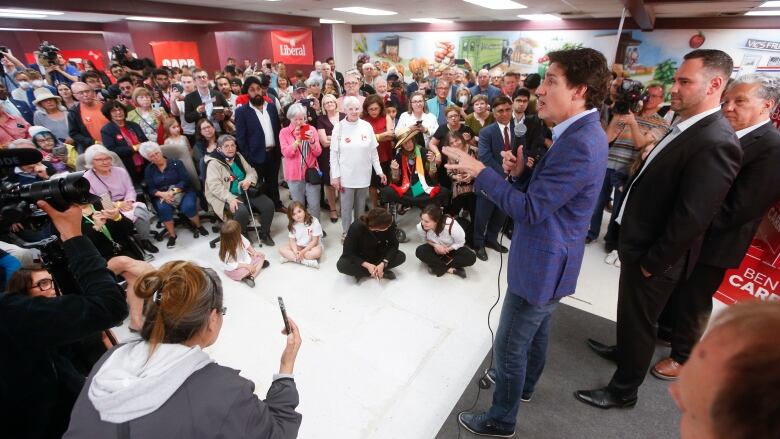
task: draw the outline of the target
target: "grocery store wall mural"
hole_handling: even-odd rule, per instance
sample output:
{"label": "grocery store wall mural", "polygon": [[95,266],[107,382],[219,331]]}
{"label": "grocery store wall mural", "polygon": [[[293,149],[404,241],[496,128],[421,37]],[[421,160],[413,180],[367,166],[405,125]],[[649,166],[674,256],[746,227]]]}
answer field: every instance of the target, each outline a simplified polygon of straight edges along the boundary
{"label": "grocery store wall mural", "polygon": [[[420,68],[426,71],[430,65],[437,70],[450,65],[460,65],[467,61],[476,70],[484,67],[493,70],[511,70],[526,73],[537,72],[543,75],[548,65],[545,53],[564,48],[591,47],[607,54],[615,50],[616,30],[582,31],[554,31],[468,32],[411,32],[389,33],[353,33],[353,63],[361,57],[380,62],[383,69],[400,64],[406,78],[411,79],[411,69]],[[730,30],[720,29],[692,30],[658,30],[646,33],[637,30],[623,32],[614,55],[614,69],[641,81],[656,80],[669,84],[685,53],[696,48],[716,48],[728,52],[735,61],[735,72],[743,73],[757,71],[780,75],[780,38],[776,30]]]}

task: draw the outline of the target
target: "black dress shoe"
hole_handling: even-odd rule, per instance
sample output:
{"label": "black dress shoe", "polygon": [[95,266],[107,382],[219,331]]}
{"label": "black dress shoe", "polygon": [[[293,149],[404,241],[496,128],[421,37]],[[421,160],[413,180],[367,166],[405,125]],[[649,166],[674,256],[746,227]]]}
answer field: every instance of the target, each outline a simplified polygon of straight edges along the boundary
{"label": "black dress shoe", "polygon": [[591,390],[581,390],[574,392],[574,395],[577,400],[592,406],[603,409],[618,408],[630,408],[635,406],[638,399],[636,395],[629,397],[625,397],[618,395],[611,391],[608,387]]}
{"label": "black dress shoe", "polygon": [[506,253],[508,252],[508,248],[500,244],[496,243],[487,243],[484,247],[490,248],[500,253]]}
{"label": "black dress shoe", "polygon": [[587,342],[588,347],[599,356],[612,362],[616,362],[616,345],[609,346],[592,339],[588,339]]}
{"label": "black dress shoe", "polygon": [[488,258],[485,247],[484,246],[477,249],[476,253],[476,257],[481,260],[483,261],[487,261],[489,259]]}

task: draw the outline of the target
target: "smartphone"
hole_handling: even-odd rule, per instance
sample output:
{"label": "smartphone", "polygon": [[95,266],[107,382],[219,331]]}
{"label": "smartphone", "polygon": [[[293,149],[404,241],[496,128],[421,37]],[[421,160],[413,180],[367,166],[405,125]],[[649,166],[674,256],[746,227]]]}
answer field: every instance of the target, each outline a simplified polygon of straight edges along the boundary
{"label": "smartphone", "polygon": [[465,59],[455,59],[454,62],[457,65],[465,65]]}
{"label": "smartphone", "polygon": [[284,323],[287,334],[291,334],[291,329],[289,323],[286,311],[286,308],[283,301],[282,297],[278,296],[278,302]]}
{"label": "smartphone", "polygon": [[223,113],[225,109],[223,108],[225,107],[218,106],[214,106],[212,112],[215,113]]}
{"label": "smartphone", "polygon": [[419,121],[416,121],[416,124],[418,127],[422,125],[422,121],[421,120],[417,120]]}
{"label": "smartphone", "polygon": [[154,102],[152,105],[152,108],[155,110],[159,110],[161,106],[162,105],[158,102]]}

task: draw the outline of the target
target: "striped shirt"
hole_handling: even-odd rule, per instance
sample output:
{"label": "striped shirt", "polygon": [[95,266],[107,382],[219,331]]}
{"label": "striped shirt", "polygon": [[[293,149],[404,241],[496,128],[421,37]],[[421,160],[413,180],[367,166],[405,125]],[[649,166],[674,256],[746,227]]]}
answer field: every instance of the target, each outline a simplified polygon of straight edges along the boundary
{"label": "striped shirt", "polygon": [[[633,162],[639,157],[641,150],[635,148],[630,127],[624,127],[610,146],[608,158],[608,169],[611,169],[628,174],[628,170]],[[641,133],[650,133],[654,139],[654,143],[661,139],[668,132],[669,123],[664,119],[655,113],[647,117],[635,116]]]}

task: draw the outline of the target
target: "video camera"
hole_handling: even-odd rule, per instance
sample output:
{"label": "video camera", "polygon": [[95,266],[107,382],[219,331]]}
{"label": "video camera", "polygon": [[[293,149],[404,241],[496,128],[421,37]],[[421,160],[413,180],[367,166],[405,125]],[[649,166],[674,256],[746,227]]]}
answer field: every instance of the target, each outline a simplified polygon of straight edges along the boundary
{"label": "video camera", "polygon": [[47,66],[52,66],[58,64],[58,57],[60,49],[47,41],[43,41],[39,47],[40,56],[45,60]]}
{"label": "video camera", "polygon": [[124,59],[125,61],[125,54],[129,52],[129,49],[123,44],[117,44],[110,49],[113,55],[114,61],[115,61],[121,64]]}
{"label": "video camera", "polygon": [[643,85],[638,81],[626,78],[621,83],[617,90],[615,102],[613,108],[614,114],[627,114],[631,112],[637,113],[640,108],[640,103],[642,103],[646,100],[646,96],[643,93]]}

